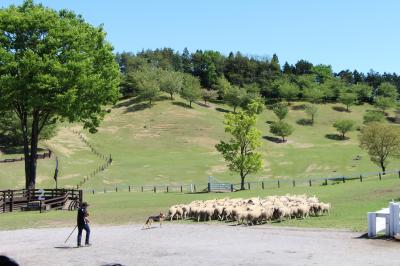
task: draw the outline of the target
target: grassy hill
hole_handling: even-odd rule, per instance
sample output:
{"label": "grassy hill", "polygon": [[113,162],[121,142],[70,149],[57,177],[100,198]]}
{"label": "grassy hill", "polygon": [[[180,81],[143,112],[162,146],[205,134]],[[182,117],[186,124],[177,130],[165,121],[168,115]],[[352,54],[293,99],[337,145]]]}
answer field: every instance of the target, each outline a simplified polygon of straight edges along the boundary
{"label": "grassy hill", "polygon": [[[209,174],[221,180],[240,182],[237,175],[228,171],[225,163],[220,154],[215,150],[214,145],[220,140],[229,137],[224,133],[223,118],[225,113],[232,109],[224,105],[212,104],[208,107],[194,104],[194,108],[188,108],[184,101],[179,99],[172,101],[162,98],[149,108],[147,104],[133,98],[120,101],[105,118],[96,134],[82,133],[91,144],[104,154],[112,154],[113,162],[110,168],[102,172],[85,184],[85,188],[97,188],[110,187],[116,184],[161,184],[206,183]],[[295,129],[294,134],[288,138],[287,143],[277,143],[275,138],[269,133],[269,122],[277,119],[271,110],[266,110],[258,117],[258,126],[263,136],[261,151],[264,159],[264,169],[257,174],[249,177],[249,180],[267,180],[277,178],[285,179],[336,176],[380,170],[377,166],[371,163],[366,153],[358,147],[357,131],[351,132],[348,140],[341,141],[335,139],[336,130],[331,126],[335,120],[343,118],[355,120],[358,125],[362,125],[362,117],[367,109],[373,109],[368,105],[353,106],[349,112],[344,111],[340,104],[329,104],[319,105],[319,111],[314,126],[304,125],[303,119],[307,118],[302,107],[304,103],[299,102],[291,104],[287,120]],[[41,147],[50,147],[60,159],[60,186],[69,186],[76,185],[86,175],[103,163],[71,129],[80,130],[78,125],[59,128],[57,136],[52,139],[41,143]],[[0,164],[0,188],[23,187],[23,162]],[[54,159],[45,159],[38,162],[38,187],[53,187]],[[397,168],[399,160],[390,162],[389,169]],[[17,156],[21,154],[1,154],[0,158]],[[361,160],[353,160],[357,155],[361,156]]]}

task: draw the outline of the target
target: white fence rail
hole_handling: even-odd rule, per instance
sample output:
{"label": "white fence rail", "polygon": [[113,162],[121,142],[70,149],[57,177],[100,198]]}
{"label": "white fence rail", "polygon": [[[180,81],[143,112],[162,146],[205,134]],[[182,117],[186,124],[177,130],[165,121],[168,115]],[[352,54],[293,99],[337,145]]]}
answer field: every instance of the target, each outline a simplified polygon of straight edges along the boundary
{"label": "white fence rail", "polygon": [[381,209],[380,211],[374,212],[368,212],[368,237],[374,237],[380,232],[385,231],[385,235],[393,237],[397,234],[400,234],[400,203],[390,202],[388,208]]}

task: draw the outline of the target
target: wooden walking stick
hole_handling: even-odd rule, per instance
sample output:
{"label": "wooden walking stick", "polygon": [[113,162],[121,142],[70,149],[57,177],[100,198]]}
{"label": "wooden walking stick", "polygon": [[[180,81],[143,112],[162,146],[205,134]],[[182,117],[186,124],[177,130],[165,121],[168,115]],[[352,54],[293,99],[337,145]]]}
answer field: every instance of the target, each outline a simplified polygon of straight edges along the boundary
{"label": "wooden walking stick", "polygon": [[76,225],[68,237],[65,241],[65,244],[67,242],[75,230],[76,230],[77,226]]}

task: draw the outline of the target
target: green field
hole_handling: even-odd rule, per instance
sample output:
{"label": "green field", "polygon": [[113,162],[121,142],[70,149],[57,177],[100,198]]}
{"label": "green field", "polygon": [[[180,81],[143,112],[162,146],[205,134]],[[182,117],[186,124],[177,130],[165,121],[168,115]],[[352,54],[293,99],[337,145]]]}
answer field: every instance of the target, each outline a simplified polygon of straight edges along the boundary
{"label": "green field", "polygon": [[[196,199],[208,199],[228,197],[232,198],[257,196],[282,195],[286,193],[316,195],[323,201],[332,203],[332,211],[330,216],[312,217],[305,220],[290,220],[273,224],[287,226],[350,229],[356,231],[366,231],[366,212],[377,210],[387,205],[390,200],[400,200],[400,180],[397,175],[387,175],[380,181],[376,178],[367,179],[363,182],[355,181],[349,181],[345,184],[309,187],[305,186],[293,188],[285,187],[280,189],[252,190],[221,194],[209,193],[188,194],[184,193],[164,193],[138,192],[98,193],[94,194],[86,193],[84,197],[91,205],[90,210],[92,222],[97,225],[142,223],[147,216],[163,211],[167,212],[169,205],[180,203],[188,203]],[[2,215],[0,221],[1,230],[32,227],[74,226],[76,213],[65,211],[52,211],[44,213],[33,212],[29,213],[18,212]]]}
{"label": "green field", "polygon": [[[239,182],[238,176],[228,171],[221,155],[216,152],[214,146],[219,140],[227,138],[222,122],[225,112],[231,108],[223,105],[211,104],[209,108],[196,104],[192,110],[179,99],[172,101],[166,99],[158,100],[151,109],[133,99],[127,99],[116,105],[106,117],[96,134],[82,133],[97,150],[104,154],[112,154],[113,162],[109,168],[89,180],[84,186],[86,200],[92,204],[92,218],[95,224],[114,224],[142,222],[145,217],[159,211],[166,211],[171,204],[190,202],[195,199],[204,199],[220,197],[235,197],[262,196],[287,193],[317,195],[323,201],[332,203],[333,209],[332,215],[304,220],[283,221],[282,225],[316,227],[348,228],[361,231],[366,229],[366,212],[382,208],[392,199],[398,199],[400,195],[398,175],[386,175],[381,182],[375,177],[366,179],[363,183],[356,180],[322,187],[321,182],[315,182],[312,187],[308,187],[308,179],[379,171],[378,167],[370,162],[367,154],[358,147],[358,131],[350,132],[349,139],[342,141],[333,139],[328,134],[337,134],[331,124],[338,118],[354,119],[361,126],[363,113],[372,107],[368,105],[353,106],[351,112],[337,111],[339,104],[329,104],[319,105],[319,112],[314,126],[301,125],[298,121],[307,117],[301,107],[303,102],[292,103],[287,121],[295,127],[295,133],[288,138],[288,143],[275,143],[269,131],[268,121],[276,120],[274,114],[268,108],[259,116],[258,126],[263,136],[261,151],[264,161],[264,169],[257,174],[249,177],[248,181],[266,181],[266,190],[261,190],[260,186],[255,186],[249,191],[221,194],[200,193],[196,194],[176,193],[126,192],[127,185],[141,185],[186,184],[190,183],[205,184],[209,175],[235,183]],[[56,136],[50,140],[41,143],[41,148],[51,148],[59,158],[60,164],[59,187],[73,187],[105,161],[92,153],[90,149],[72,130],[82,130],[78,125],[61,126]],[[0,228],[7,229],[48,226],[73,226],[76,213],[55,211],[43,214],[37,213],[14,213],[1,216]],[[24,184],[23,162],[0,164],[0,188],[21,188]],[[55,162],[54,158],[39,160],[37,187],[54,188],[53,178]],[[116,185],[121,189],[118,193],[97,193],[104,189],[113,190]],[[271,187],[275,179],[281,179],[281,189]],[[294,188],[290,185],[292,179],[305,180]],[[22,155],[4,153],[0,158],[14,158]],[[388,169],[397,169],[399,160],[391,162]],[[361,156],[362,160],[353,160],[357,155]],[[93,189],[97,190],[95,194],[89,193]],[[203,187],[199,185],[198,191]]]}
{"label": "green field", "polygon": [[[209,175],[232,182],[239,182],[237,175],[228,171],[225,162],[213,146],[220,140],[227,138],[222,122],[225,111],[232,109],[222,105],[213,104],[209,107],[194,105],[193,109],[188,108],[182,100],[171,101],[166,99],[159,100],[151,109],[145,104],[134,99],[129,99],[120,102],[106,117],[96,134],[83,133],[96,149],[105,154],[112,154],[113,160],[112,166],[92,179],[84,185],[84,189],[111,189],[116,185],[136,185],[206,183]],[[378,167],[370,162],[367,154],[359,148],[357,136],[359,132],[355,131],[349,134],[350,139],[343,141],[332,139],[329,135],[337,134],[331,124],[337,119],[346,118],[356,120],[358,125],[362,125],[362,117],[367,109],[373,109],[368,105],[353,106],[350,113],[340,110],[340,104],[329,104],[319,105],[319,111],[314,126],[302,125],[298,122],[307,117],[301,107],[301,102],[291,104],[287,121],[295,127],[295,133],[288,138],[287,143],[275,143],[271,137],[268,122],[276,119],[271,110],[266,110],[259,116],[258,126],[263,136],[261,151],[264,161],[264,168],[257,174],[249,177],[248,181],[255,181],[277,179],[304,179],[337,176],[379,171]],[[60,159],[60,186],[70,186],[75,185],[96,168],[103,163],[69,128],[61,127],[56,137],[48,141],[42,142],[40,146],[51,148]],[[19,188],[23,186],[23,162],[0,164],[0,188]],[[39,160],[37,187],[54,187],[53,177],[55,161],[48,160]],[[397,169],[399,160],[390,162],[388,169]],[[2,154],[0,158],[19,156],[21,154]],[[362,160],[353,160],[357,155],[361,156]]]}

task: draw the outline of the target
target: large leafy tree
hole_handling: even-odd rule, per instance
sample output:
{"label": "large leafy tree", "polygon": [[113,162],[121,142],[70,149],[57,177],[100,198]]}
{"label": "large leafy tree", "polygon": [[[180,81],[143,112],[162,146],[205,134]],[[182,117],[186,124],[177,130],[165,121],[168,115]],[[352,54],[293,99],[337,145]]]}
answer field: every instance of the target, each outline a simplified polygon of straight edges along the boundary
{"label": "large leafy tree", "polygon": [[183,85],[183,87],[180,93],[181,97],[189,101],[190,108],[191,106],[192,108],[192,102],[194,102],[201,98],[202,94],[200,82],[198,78],[190,75],[185,75]]}
{"label": "large leafy tree", "polygon": [[382,96],[378,96],[374,98],[374,106],[375,106],[379,109],[385,114],[386,114],[386,110],[396,106],[396,102],[393,98],[389,97]]}
{"label": "large leafy tree", "polygon": [[242,105],[246,98],[246,92],[240,88],[236,86],[231,86],[224,96],[224,99],[228,105],[232,106],[234,110],[232,111],[236,112],[236,109],[237,107]]}
{"label": "large leafy tree", "polygon": [[343,119],[344,120],[339,120],[335,122],[334,121],[333,127],[336,128],[337,131],[341,133],[341,136],[343,140],[346,138],[345,135],[347,132],[352,131],[353,131],[355,126],[355,122],[353,120]]}
{"label": "large leafy tree", "polygon": [[385,172],[388,162],[389,157],[398,158],[400,155],[400,129],[398,126],[374,122],[361,129],[361,133],[359,137],[360,141],[360,146],[367,151],[370,156],[372,162],[373,162],[380,166],[383,172]]}
{"label": "large leafy tree", "polygon": [[300,91],[297,85],[287,80],[283,80],[278,83],[278,93],[280,98],[283,99],[287,100],[290,104],[290,102],[298,97]]}
{"label": "large leafy tree", "polygon": [[363,102],[367,102],[371,101],[372,93],[373,90],[372,87],[367,84],[363,83],[358,83],[352,86],[352,90],[357,96],[357,100]]}
{"label": "large leafy tree", "polygon": [[228,142],[222,141],[216,145],[216,149],[223,155],[224,159],[228,162],[228,166],[231,171],[237,172],[240,174],[241,182],[241,190],[244,190],[244,181],[247,175],[259,171],[262,167],[262,163],[261,154],[256,152],[256,150],[261,144],[260,137],[261,139],[261,133],[256,128],[256,115],[254,111],[244,112],[245,111],[240,111],[237,113],[226,114],[224,124],[226,125],[225,132],[229,133],[233,136]]}
{"label": "large leafy tree", "polygon": [[132,77],[132,79],[137,89],[137,93],[140,98],[144,100],[148,100],[151,107],[153,101],[158,98],[161,93],[160,84],[160,70],[147,67],[137,71],[128,77]]}
{"label": "large leafy tree", "polygon": [[286,104],[282,102],[280,103],[278,103],[273,106],[273,111],[274,113],[281,122],[287,115],[289,111],[287,104]]}
{"label": "large leafy tree", "polygon": [[392,99],[395,101],[397,100],[398,96],[398,92],[396,86],[388,82],[382,82],[378,88],[377,93],[378,97],[379,96],[387,97]]}
{"label": "large leafy tree", "polygon": [[315,117],[318,111],[318,109],[317,105],[313,104],[309,104],[307,105],[306,105],[304,110],[307,115],[311,117],[311,125],[315,124],[314,123]]}
{"label": "large leafy tree", "polygon": [[282,138],[282,142],[286,142],[285,137],[289,136],[293,133],[294,129],[291,125],[281,120],[282,121],[274,122],[272,123],[270,127],[270,132],[273,134]]}
{"label": "large leafy tree", "polygon": [[103,106],[114,102],[118,99],[119,70],[110,44],[106,42],[104,30],[100,27],[95,27],[85,22],[83,18],[70,11],[62,10],[58,12],[27,0],[20,6],[11,6],[0,10],[0,108],[4,111],[13,111],[18,117],[22,131],[25,162],[25,170],[26,188],[34,188],[36,180],[36,159],[39,137],[44,127],[57,121],[65,119],[71,122],[82,122],[85,127],[94,133],[105,113]]}
{"label": "large leafy tree", "polygon": [[385,117],[384,113],[378,110],[367,110],[363,117],[363,123],[366,124],[373,122],[383,122],[385,119]]}
{"label": "large leafy tree", "polygon": [[160,84],[160,89],[170,95],[171,100],[173,100],[173,95],[177,93],[179,93],[183,86],[183,78],[181,73],[173,71],[163,70],[165,71],[161,71]]}
{"label": "large leafy tree", "polygon": [[350,111],[349,107],[355,104],[357,100],[357,95],[355,93],[351,92],[342,92],[339,97],[339,101],[346,106],[346,111]]}

